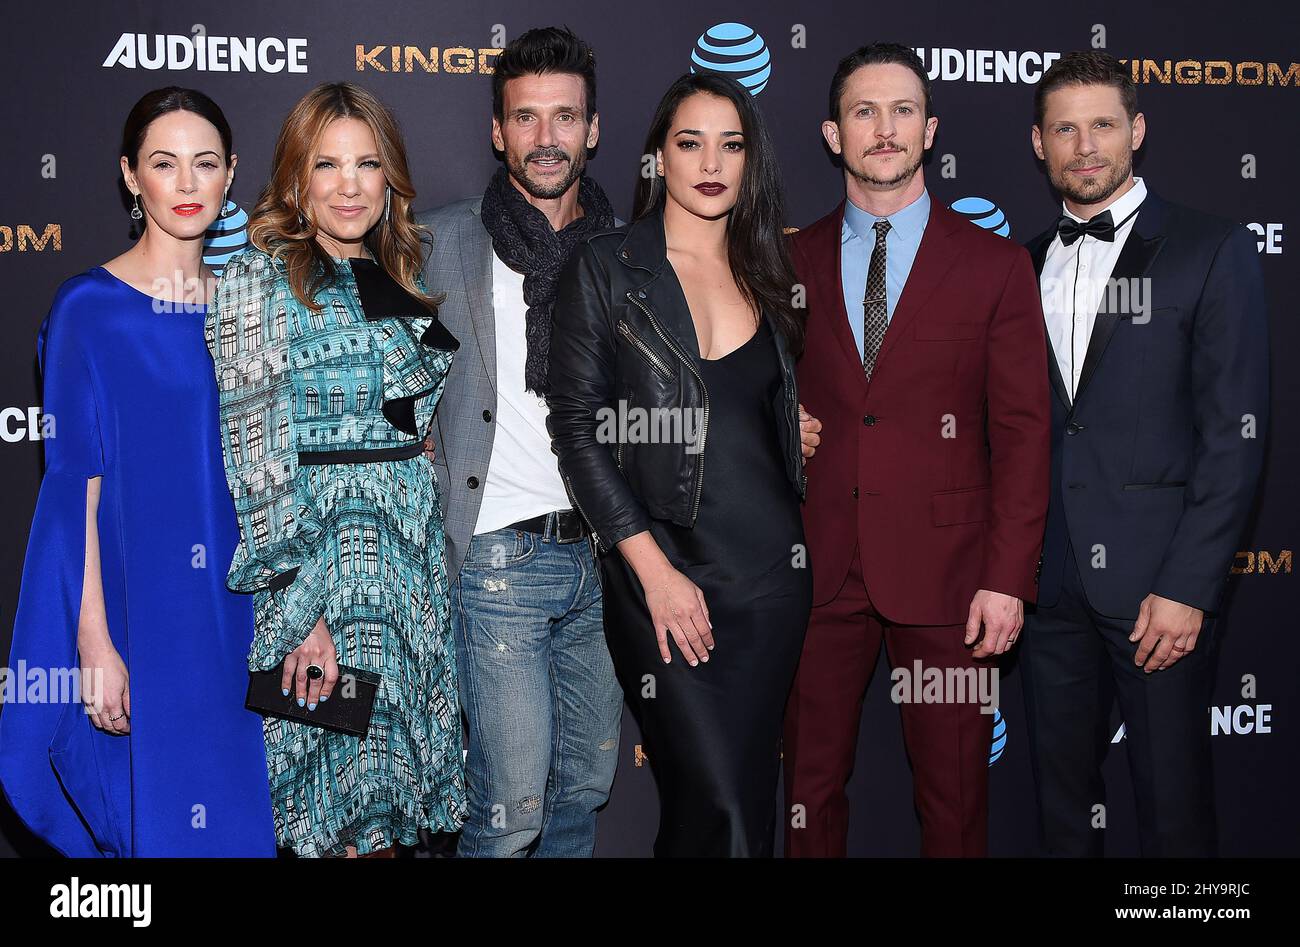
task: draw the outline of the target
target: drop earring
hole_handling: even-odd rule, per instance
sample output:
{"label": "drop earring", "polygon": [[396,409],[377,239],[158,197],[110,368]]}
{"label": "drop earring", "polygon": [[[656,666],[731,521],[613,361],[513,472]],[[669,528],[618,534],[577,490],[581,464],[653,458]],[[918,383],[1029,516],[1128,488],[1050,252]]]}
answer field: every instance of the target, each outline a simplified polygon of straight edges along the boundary
{"label": "drop earring", "polygon": [[130,212],[130,217],[134,220],[140,220],[144,217],[140,201],[140,194],[134,195],[132,210]]}
{"label": "drop earring", "polygon": [[385,205],[384,218],[385,222],[388,222],[390,218],[391,204],[391,186],[386,186],[385,197]]}
{"label": "drop earring", "polygon": [[303,229],[309,229],[310,225],[308,220],[302,209],[300,202],[300,194],[296,185],[293,194],[293,205],[296,209],[298,218]]}

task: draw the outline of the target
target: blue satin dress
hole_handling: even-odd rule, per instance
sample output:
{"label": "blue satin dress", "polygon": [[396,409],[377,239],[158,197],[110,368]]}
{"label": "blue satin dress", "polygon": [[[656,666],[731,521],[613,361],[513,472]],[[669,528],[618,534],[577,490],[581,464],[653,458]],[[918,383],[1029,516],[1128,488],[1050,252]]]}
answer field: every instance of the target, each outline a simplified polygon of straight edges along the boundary
{"label": "blue satin dress", "polygon": [[[243,708],[253,621],[251,597],[230,592],[224,582],[240,534],[224,471],[213,368],[204,340],[205,308],[160,303],[97,267],[64,282],[37,338],[44,388],[46,466],[29,537],[0,722],[0,780],[12,807],[37,836],[67,856],[184,857],[275,856],[275,838],[260,716]],[[129,672],[130,735],[114,737],[95,728],[76,694],[37,687],[78,666],[76,638],[83,582],[87,478],[103,477],[97,517],[103,590],[110,636]]]}

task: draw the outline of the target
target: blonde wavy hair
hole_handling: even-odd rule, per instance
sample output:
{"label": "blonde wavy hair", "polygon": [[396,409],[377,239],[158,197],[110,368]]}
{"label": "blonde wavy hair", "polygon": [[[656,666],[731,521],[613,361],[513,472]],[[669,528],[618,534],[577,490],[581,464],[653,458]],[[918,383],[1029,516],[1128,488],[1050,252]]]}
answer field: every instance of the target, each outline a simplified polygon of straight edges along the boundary
{"label": "blonde wavy hair", "polygon": [[394,115],[372,93],[350,82],[323,83],[306,94],[287,115],[275,145],[269,179],[250,218],[249,239],[254,246],[283,263],[295,298],[312,310],[321,309],[315,295],[330,283],[335,265],[317,240],[318,228],[309,206],[300,200],[308,191],[316,153],[327,127],[335,120],[352,117],[368,125],[376,141],[382,169],[392,193],[390,209],[366,235],[365,244],[385,271],[411,294],[435,312],[445,296],[424,294],[415,282],[423,264],[423,235],[428,231],[415,223],[412,205],[415,194],[402,135]]}

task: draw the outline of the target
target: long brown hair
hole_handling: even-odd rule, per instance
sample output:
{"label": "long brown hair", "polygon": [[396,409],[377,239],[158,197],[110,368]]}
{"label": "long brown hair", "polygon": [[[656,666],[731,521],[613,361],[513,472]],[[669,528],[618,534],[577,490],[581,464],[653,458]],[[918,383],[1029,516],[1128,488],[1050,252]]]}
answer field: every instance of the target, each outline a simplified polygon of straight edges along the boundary
{"label": "long brown hair", "polygon": [[407,291],[434,310],[445,298],[421,293],[415,281],[423,262],[422,228],[415,223],[411,205],[415,195],[402,134],[394,116],[372,93],[352,83],[340,82],[317,85],[295,105],[286,118],[275,145],[269,179],[251,216],[248,239],[259,249],[284,262],[290,285],[297,300],[315,311],[321,308],[314,296],[331,281],[335,264],[317,241],[318,226],[302,196],[308,192],[314,155],[328,125],[341,118],[354,118],[368,125],[375,139],[386,180],[392,192],[389,212],[366,234],[365,243],[381,267]]}

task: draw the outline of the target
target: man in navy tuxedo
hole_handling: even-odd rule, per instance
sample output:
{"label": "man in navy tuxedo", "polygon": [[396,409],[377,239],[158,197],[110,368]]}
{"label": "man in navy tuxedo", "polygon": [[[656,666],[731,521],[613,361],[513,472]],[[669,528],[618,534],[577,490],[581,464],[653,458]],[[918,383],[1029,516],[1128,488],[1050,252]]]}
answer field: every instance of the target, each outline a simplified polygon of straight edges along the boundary
{"label": "man in navy tuxedo", "polygon": [[1212,855],[1217,851],[1207,711],[1214,679],[1215,623],[1230,565],[1252,505],[1261,468],[1268,403],[1268,347],[1264,289],[1255,240],[1243,226],[1162,200],[1131,169],[1146,130],[1130,75],[1116,59],[1096,51],[1068,54],[1045,74],[1037,89],[1033,146],[1063,202],[1063,214],[1052,227],[1027,244],[1039,276],[1047,336],[1052,418],[1051,493],[1035,613],[1027,615],[1023,644],[1030,741],[1046,848],[1052,855],[1101,855],[1106,799],[1100,768],[1109,740],[1109,711],[1116,697],[1123,717],[1144,856]]}

